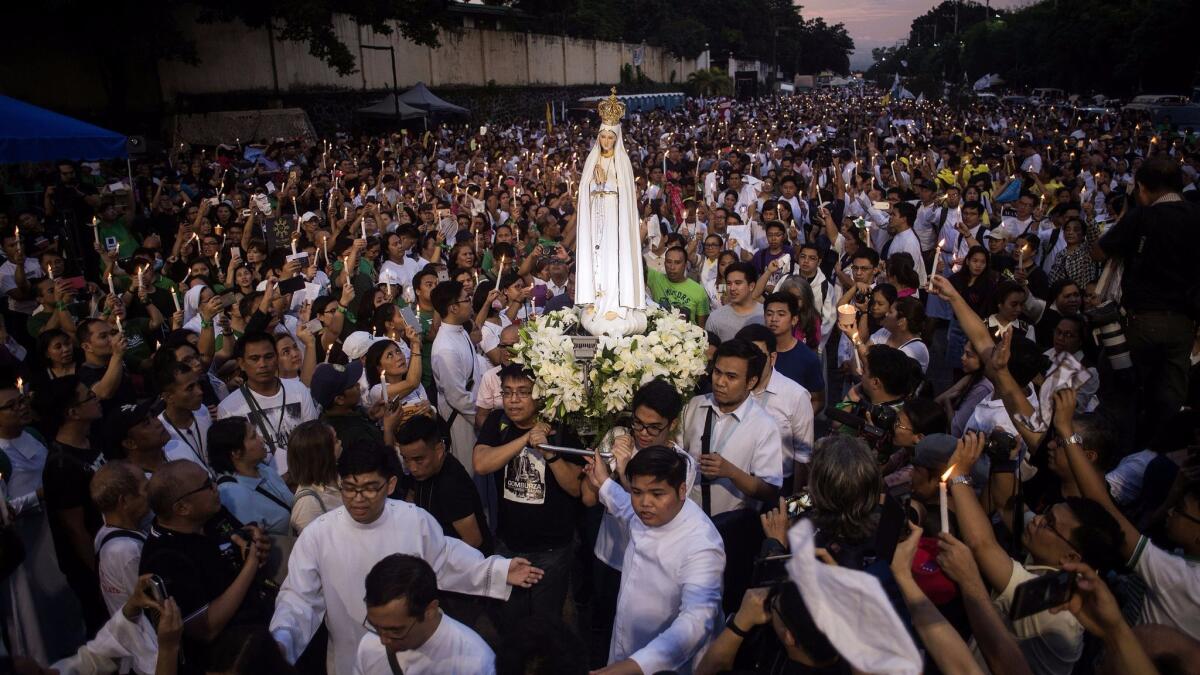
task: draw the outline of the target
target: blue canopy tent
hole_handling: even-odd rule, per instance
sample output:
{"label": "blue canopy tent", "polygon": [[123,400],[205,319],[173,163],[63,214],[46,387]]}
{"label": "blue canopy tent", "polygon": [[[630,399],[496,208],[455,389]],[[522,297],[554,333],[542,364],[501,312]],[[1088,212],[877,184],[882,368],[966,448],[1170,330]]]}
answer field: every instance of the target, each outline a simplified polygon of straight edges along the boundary
{"label": "blue canopy tent", "polygon": [[0,163],[53,161],[57,159],[105,159],[128,158],[127,138],[123,135],[5,96],[0,96]]}

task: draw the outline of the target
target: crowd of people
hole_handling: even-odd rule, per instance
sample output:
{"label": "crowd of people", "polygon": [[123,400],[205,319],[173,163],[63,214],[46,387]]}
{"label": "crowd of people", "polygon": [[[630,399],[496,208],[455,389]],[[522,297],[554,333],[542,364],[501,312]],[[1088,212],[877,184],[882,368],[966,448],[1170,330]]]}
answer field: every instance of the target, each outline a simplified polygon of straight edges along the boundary
{"label": "crowd of people", "polygon": [[[1053,107],[958,105],[817,92],[745,101],[689,99],[681,109],[630,115],[622,132],[636,175],[647,302],[674,309],[709,332],[709,369],[692,392],[648,381],[603,440],[546,420],[534,375],[511,359],[526,321],[574,305],[575,213],[582,161],[596,140],[596,120],[462,127],[316,139],[233,139],[214,147],[176,146],[126,165],[69,161],[12,172],[5,181],[37,195],[0,213],[0,289],[7,297],[0,340],[0,617],[8,659],[18,672],[102,673],[722,673],[1186,673],[1200,660],[1200,415],[1195,408],[1200,280],[1189,262],[1200,223],[1198,138],[1133,116]],[[599,445],[605,454],[552,452]]]}

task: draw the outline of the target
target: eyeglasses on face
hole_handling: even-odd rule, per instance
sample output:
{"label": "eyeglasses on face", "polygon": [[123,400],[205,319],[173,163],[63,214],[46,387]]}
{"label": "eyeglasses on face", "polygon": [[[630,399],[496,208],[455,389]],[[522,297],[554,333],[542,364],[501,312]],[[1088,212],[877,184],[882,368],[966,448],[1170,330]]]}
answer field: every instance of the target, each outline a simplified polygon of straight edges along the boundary
{"label": "eyeglasses on face", "polygon": [[635,418],[631,422],[631,429],[635,432],[647,432],[653,434],[658,434],[663,432],[667,427],[667,425],[659,423],[651,424],[647,424]]}
{"label": "eyeglasses on face", "polygon": [[172,504],[173,505],[195,494],[213,489],[215,485],[211,477],[206,477],[205,481],[198,487],[178,497]]}
{"label": "eyeglasses on face", "polygon": [[364,618],[363,627],[367,632],[380,637],[393,640],[403,640],[420,621],[415,621],[405,628],[401,629],[386,628],[380,629],[371,624],[369,618]]}
{"label": "eyeglasses on face", "polygon": [[357,496],[361,496],[369,500],[376,498],[385,487],[387,483],[375,483],[364,485],[353,485],[345,483],[340,483],[338,487],[342,495],[346,500]]}
{"label": "eyeglasses on face", "polygon": [[29,395],[19,395],[11,401],[0,406],[0,412],[14,410],[20,406],[28,403],[29,399]]}
{"label": "eyeglasses on face", "polygon": [[502,389],[500,393],[502,398],[520,400],[532,398],[532,390],[527,390],[523,389],[519,390],[506,389]]}

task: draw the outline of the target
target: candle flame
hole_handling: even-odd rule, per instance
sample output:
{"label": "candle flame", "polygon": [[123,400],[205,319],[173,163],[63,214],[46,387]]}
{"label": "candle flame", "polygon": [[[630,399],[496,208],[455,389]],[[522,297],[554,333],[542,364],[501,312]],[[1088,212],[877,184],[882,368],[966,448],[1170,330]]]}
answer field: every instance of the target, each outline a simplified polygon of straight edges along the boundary
{"label": "candle flame", "polygon": [[24,387],[24,383],[22,378],[21,377],[17,377],[16,382],[16,387],[19,391],[23,391]]}
{"label": "candle flame", "polygon": [[949,477],[957,465],[953,464],[952,463],[942,475],[940,480],[943,482],[947,481]]}

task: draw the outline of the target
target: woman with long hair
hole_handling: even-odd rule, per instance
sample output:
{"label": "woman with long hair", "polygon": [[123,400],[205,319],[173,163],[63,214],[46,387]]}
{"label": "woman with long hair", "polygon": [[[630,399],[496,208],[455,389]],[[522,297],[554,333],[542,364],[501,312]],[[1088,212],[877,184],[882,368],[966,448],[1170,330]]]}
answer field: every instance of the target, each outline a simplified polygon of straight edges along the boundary
{"label": "woman with long hair", "polygon": [[[950,282],[973,310],[982,318],[986,317],[997,280],[997,275],[990,268],[990,255],[985,247],[977,245],[969,248],[961,268],[949,277]],[[952,316],[949,322],[947,333],[946,362],[953,370],[957,370],[963,354],[963,349],[967,339],[956,317]]]}
{"label": "woman with long hair", "polygon": [[342,446],[333,428],[321,420],[310,420],[299,425],[293,432],[288,445],[288,476],[297,487],[294,496],[289,524],[297,536],[311,522],[324,513],[339,508],[343,503],[339,489],[336,462],[342,451]]}
{"label": "woman with long hair", "polygon": [[929,364],[929,351],[921,337],[926,318],[924,308],[920,301],[913,297],[899,297],[884,317],[881,328],[869,337],[870,344],[884,344],[900,350],[919,363],[923,373],[927,371]]}

